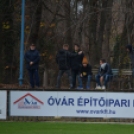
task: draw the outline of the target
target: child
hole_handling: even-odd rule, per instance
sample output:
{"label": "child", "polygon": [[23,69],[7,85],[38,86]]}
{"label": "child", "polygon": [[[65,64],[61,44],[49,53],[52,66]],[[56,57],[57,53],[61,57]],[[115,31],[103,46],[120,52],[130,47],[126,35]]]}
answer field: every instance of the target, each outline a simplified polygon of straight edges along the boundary
{"label": "child", "polygon": [[86,89],[89,90],[90,88],[90,83],[92,75],[92,68],[88,63],[88,61],[86,57],[84,57],[82,63],[82,65],[79,71],[78,79],[78,83],[79,87],[78,85],[77,89],[83,89],[83,80],[86,80]]}

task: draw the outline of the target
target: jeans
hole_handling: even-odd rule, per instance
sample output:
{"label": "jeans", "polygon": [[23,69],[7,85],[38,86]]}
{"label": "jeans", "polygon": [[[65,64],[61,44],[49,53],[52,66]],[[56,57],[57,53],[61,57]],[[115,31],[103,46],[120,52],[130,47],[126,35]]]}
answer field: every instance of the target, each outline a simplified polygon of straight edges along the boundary
{"label": "jeans", "polygon": [[90,87],[91,75],[89,75],[86,77],[81,77],[79,74],[78,77],[78,83],[79,87],[83,87],[83,80],[86,80],[86,87]]}
{"label": "jeans", "polygon": [[39,87],[39,80],[38,69],[31,69],[33,70],[28,69],[29,76],[30,80],[30,84],[33,89],[35,85],[38,87]]}
{"label": "jeans", "polygon": [[56,87],[59,88],[60,88],[61,84],[61,78],[65,72],[68,76],[71,89],[72,87],[72,82],[71,71],[69,70],[59,70],[59,71],[57,79],[57,83]]}
{"label": "jeans", "polygon": [[71,70],[72,78],[72,84],[74,89],[76,86],[76,80],[78,73],[79,75],[79,70]]}
{"label": "jeans", "polygon": [[98,74],[95,76],[95,77],[97,84],[97,85],[102,86],[100,81],[100,77],[103,77],[104,79],[104,86],[107,86],[108,81],[109,83],[110,78],[114,77],[111,75],[106,75],[102,76]]}

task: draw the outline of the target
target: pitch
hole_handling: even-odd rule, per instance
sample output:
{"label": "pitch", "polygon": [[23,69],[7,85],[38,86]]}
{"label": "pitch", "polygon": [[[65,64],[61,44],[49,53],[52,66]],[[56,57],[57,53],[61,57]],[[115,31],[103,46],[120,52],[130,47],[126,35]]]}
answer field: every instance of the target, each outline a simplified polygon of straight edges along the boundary
{"label": "pitch", "polygon": [[79,123],[61,122],[0,122],[0,134],[134,134],[134,124],[110,124],[104,123],[106,124],[100,123]]}

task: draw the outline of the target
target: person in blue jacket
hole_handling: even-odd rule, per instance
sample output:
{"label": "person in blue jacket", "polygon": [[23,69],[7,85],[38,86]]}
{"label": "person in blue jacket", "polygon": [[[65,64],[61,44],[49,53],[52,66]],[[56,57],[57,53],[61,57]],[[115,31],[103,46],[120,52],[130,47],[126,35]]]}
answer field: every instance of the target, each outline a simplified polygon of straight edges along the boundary
{"label": "person in blue jacket", "polygon": [[35,84],[38,88],[39,86],[39,77],[38,72],[39,62],[40,58],[38,50],[36,48],[35,44],[32,43],[30,46],[30,50],[28,50],[25,54],[26,65],[28,72],[30,80],[30,84],[33,89],[35,86]]}
{"label": "person in blue jacket", "polygon": [[112,78],[113,75],[112,70],[109,64],[105,62],[107,61],[104,59],[100,59],[100,68],[99,66],[98,74],[95,76],[97,84],[96,89],[101,89],[105,90],[108,82],[109,82],[111,76]]}

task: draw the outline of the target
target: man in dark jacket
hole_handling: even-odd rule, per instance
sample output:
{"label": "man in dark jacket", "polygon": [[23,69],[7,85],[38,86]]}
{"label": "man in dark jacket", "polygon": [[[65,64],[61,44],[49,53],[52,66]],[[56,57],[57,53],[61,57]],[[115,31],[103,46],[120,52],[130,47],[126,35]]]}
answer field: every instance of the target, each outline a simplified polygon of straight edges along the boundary
{"label": "man in dark jacket", "polygon": [[129,55],[131,61],[132,67],[132,74],[134,78],[134,51],[132,45],[128,45],[127,44],[126,49]]}
{"label": "man in dark jacket", "polygon": [[[131,63],[132,75],[133,76],[132,79],[132,86],[134,86],[134,50],[132,45],[127,45],[126,48],[127,52],[128,52]],[[129,85],[131,86],[131,82]],[[131,87],[130,86],[130,88],[131,88]]]}
{"label": "man in dark jacket", "polygon": [[105,90],[108,82],[111,76],[112,77],[113,76],[111,68],[109,64],[105,62],[107,61],[105,59],[101,59],[100,61],[100,65],[98,73],[95,77],[96,77],[96,80],[97,84],[96,89],[101,89]]}
{"label": "man in dark jacket", "polygon": [[34,88],[35,84],[38,88],[39,86],[39,81],[38,70],[39,62],[40,56],[39,58],[39,53],[36,49],[36,48],[35,44],[31,44],[30,46],[30,50],[28,50],[25,54],[26,65],[29,75],[31,87]]}
{"label": "man in dark jacket", "polygon": [[89,90],[90,88],[90,83],[92,75],[92,68],[88,63],[88,61],[86,57],[84,57],[82,63],[82,65],[79,69],[79,75],[77,76],[78,78],[78,83],[79,87],[78,85],[77,89],[83,89],[83,80],[86,80],[86,89]]}
{"label": "man in dark jacket", "polygon": [[[73,88],[77,87],[76,86],[76,78],[79,73],[79,71],[82,65],[82,61],[84,56],[83,52],[81,55],[77,55],[77,56],[71,58],[71,68],[72,80]],[[73,53],[75,54],[79,52],[80,50],[80,46],[77,44],[74,45],[74,49]]]}
{"label": "man in dark jacket", "polygon": [[[72,88],[72,80],[70,68],[70,59],[75,56],[77,56],[77,54],[76,54],[74,54],[68,51],[69,49],[69,45],[68,44],[64,44],[63,47],[63,49],[58,52],[56,56],[56,61],[59,67],[59,71],[57,79],[57,83],[56,88],[60,88],[61,84],[61,78],[64,73],[66,73],[68,75],[70,84],[70,88]],[[83,54],[82,53],[82,51],[81,50],[78,54]]]}

